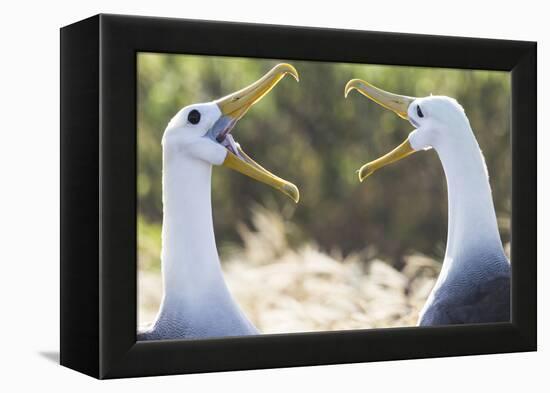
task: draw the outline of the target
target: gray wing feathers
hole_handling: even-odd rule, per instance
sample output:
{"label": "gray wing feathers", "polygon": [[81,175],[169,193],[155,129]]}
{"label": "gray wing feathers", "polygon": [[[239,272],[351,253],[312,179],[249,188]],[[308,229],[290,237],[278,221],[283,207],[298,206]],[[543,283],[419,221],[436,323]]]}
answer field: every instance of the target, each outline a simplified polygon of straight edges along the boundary
{"label": "gray wing feathers", "polygon": [[432,303],[427,309],[420,322],[420,326],[436,325],[506,322],[510,321],[510,278],[509,271],[500,273],[477,283],[472,283],[464,288],[459,288],[443,285],[437,292]]}

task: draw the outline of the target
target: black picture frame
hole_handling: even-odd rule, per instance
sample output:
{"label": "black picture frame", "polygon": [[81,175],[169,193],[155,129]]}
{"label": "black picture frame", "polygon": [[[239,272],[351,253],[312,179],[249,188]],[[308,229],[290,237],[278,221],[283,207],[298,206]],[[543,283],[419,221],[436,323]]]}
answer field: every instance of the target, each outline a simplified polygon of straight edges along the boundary
{"label": "black picture frame", "polygon": [[[98,15],[61,29],[61,364],[97,378],[108,378],[313,365],[527,351],[536,351],[536,261],[536,190],[536,95],[536,43],[515,41],[308,28],[114,15]],[[499,70],[511,72],[512,88],[511,128],[512,148],[512,323],[377,329],[313,333],[284,334],[198,340],[136,342],[136,53],[151,52],[238,56],[242,57]]]}

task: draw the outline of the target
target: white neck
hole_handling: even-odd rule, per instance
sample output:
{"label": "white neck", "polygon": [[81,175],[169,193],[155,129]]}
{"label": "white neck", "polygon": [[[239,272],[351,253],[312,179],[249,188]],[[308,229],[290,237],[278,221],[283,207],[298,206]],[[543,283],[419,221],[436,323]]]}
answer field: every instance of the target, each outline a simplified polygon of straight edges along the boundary
{"label": "white neck", "polygon": [[445,172],[448,190],[448,233],[446,253],[443,269],[448,268],[447,264],[470,260],[470,258],[461,258],[467,254],[476,253],[482,251],[504,255],[500,238],[490,185],[484,159],[472,131],[468,125],[468,130],[463,130],[467,138],[460,143],[448,144],[436,148]]}
{"label": "white neck", "polygon": [[164,290],[163,305],[172,301],[183,304],[202,298],[217,291],[226,289],[217,252],[213,227],[211,203],[211,164],[168,151],[163,153],[163,210],[162,251],[161,256]]}

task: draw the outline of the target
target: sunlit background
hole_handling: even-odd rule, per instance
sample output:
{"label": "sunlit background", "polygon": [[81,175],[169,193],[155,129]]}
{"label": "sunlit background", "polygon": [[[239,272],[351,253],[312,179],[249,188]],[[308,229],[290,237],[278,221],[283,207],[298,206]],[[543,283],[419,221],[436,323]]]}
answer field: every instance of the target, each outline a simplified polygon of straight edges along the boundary
{"label": "sunlit background", "polygon": [[[264,333],[274,333],[415,325],[419,312],[437,276],[445,249],[447,222],[447,200],[444,174],[435,151],[422,152],[378,172],[360,184],[355,171],[364,163],[386,153],[404,140],[413,128],[410,124],[358,94],[344,98],[344,86],[349,79],[362,78],[386,90],[410,96],[445,95],[456,98],[464,108],[486,159],[502,240],[508,250],[510,238],[511,184],[510,119],[510,75],[505,72],[290,61],[300,73],[300,84],[286,77],[236,125],[233,136],[254,159],[274,173],[294,183],[300,188],[301,199],[298,205],[282,194],[249,178],[221,167],[213,170],[212,201],[216,239],[226,279],[233,295],[255,325]],[[138,325],[145,325],[153,321],[161,298],[160,256],[162,215],[161,190],[162,153],[161,140],[166,124],[181,107],[194,103],[210,101],[239,89],[256,80],[280,61],[274,60],[140,53],[138,57]]]}

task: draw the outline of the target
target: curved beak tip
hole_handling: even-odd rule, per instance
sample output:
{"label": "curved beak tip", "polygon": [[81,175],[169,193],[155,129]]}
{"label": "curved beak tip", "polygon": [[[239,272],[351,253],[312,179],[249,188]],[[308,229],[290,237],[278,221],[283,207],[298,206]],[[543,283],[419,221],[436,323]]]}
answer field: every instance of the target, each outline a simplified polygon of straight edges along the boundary
{"label": "curved beak tip", "polygon": [[357,89],[357,84],[361,81],[357,79],[353,79],[349,81],[348,82],[346,85],[344,91],[344,95],[346,99],[352,90]]}
{"label": "curved beak tip", "polygon": [[361,183],[368,177],[375,172],[376,169],[371,166],[369,162],[368,164],[363,165],[360,169],[356,171],[358,175],[359,180]]}
{"label": "curved beak tip", "polygon": [[295,67],[290,64],[286,63],[279,63],[274,67],[273,71],[277,73],[286,74],[291,75],[298,83],[300,80],[298,72]]}
{"label": "curved beak tip", "polygon": [[296,203],[298,203],[300,199],[300,194],[299,190],[294,184],[290,183],[287,183],[282,186],[282,191],[288,196]]}

